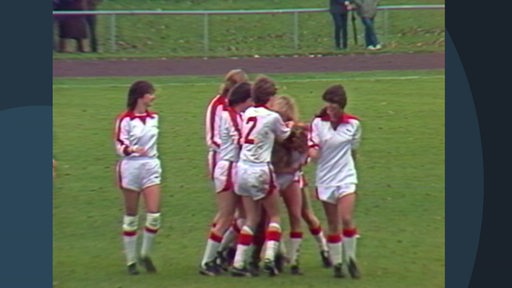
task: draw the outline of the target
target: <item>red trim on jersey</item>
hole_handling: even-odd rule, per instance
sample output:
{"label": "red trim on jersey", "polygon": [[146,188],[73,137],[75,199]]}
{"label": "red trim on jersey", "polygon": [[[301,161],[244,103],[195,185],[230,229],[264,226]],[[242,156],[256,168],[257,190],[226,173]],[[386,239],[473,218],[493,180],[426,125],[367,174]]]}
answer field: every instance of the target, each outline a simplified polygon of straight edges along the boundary
{"label": "red trim on jersey", "polygon": [[241,119],[241,114],[239,113],[234,109],[232,107],[226,106],[225,111],[227,111],[230,118],[233,126],[238,135],[238,139],[237,143],[240,147],[241,145],[242,133],[239,125],[239,121],[237,120]]}
{"label": "red trim on jersey", "polygon": [[232,177],[233,163],[232,161],[229,161],[228,170],[227,174],[228,173],[225,185],[219,192],[223,192],[232,191],[234,188],[233,181]]}
{"label": "red trim on jersey", "polygon": [[128,153],[127,149],[128,149],[130,145],[122,140],[120,136],[121,134],[121,125],[122,121],[126,118],[129,118],[131,122],[132,120],[137,119],[141,120],[141,122],[145,124],[147,118],[154,118],[157,113],[152,111],[146,110],[144,114],[135,114],[134,111],[128,110],[127,110],[118,115],[116,119],[117,124],[115,128],[114,136],[117,142],[119,142],[122,147],[122,150],[125,155],[129,155],[131,153]]}
{"label": "red trim on jersey", "polygon": [[218,152],[216,151],[212,151],[211,154],[212,159],[211,160],[211,165],[210,170],[211,168],[210,175],[211,180],[214,180],[214,171],[217,164],[217,156]]}
{"label": "red trim on jersey", "polygon": [[119,160],[116,166],[117,178],[117,185],[119,188],[120,189],[124,189],[124,187],[122,185],[122,181],[121,166],[122,160]]}
{"label": "red trim on jersey", "polygon": [[220,147],[220,144],[216,142],[214,138],[215,134],[215,120],[218,106],[222,106],[223,110],[225,106],[227,98],[225,95],[218,95],[212,100],[210,105],[209,106],[209,111],[210,117],[209,121],[210,127],[210,133],[209,138],[212,144],[216,146],[217,148]]}

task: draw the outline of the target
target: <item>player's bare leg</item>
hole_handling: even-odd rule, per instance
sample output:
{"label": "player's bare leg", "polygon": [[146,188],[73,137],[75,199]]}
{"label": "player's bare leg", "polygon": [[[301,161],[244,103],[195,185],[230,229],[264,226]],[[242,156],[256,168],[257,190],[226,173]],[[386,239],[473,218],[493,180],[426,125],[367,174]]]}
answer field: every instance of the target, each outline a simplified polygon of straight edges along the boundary
{"label": "player's bare leg", "polygon": [[281,191],[281,195],[284,201],[288,213],[290,224],[290,244],[289,255],[288,255],[291,267],[291,273],[294,275],[301,275],[298,258],[300,253],[300,248],[302,241],[303,235],[301,227],[302,215],[301,215],[303,205],[302,202],[302,195],[300,191],[299,184],[294,182],[287,187]]}
{"label": "player's bare leg", "polygon": [[301,188],[302,200],[302,208],[301,213],[302,217],[307,224],[309,229],[317,244],[319,249],[322,262],[325,268],[331,267],[332,265],[330,258],[326,239],[322,229],[321,223],[317,216],[313,212],[309,198],[305,188]]}
{"label": "player's bare leg", "polygon": [[232,223],[238,197],[231,191],[226,191],[224,192],[220,192],[216,194],[217,206],[218,210],[217,215],[217,225],[211,228],[206,247],[201,263],[200,272],[203,275],[213,276],[217,275],[221,272],[215,261],[223,238],[223,235]]}
{"label": "player's bare leg", "polygon": [[268,216],[269,222],[268,227],[266,233],[266,239],[264,263],[264,269],[269,272],[270,277],[279,274],[275,264],[275,257],[280,243],[281,235],[281,231],[279,211],[279,202],[277,190],[270,193],[264,198],[260,201]]}
{"label": "player's bare leg", "polygon": [[323,201],[322,202],[323,206],[326,216],[328,224],[328,234],[327,238],[329,253],[332,262],[334,266],[334,276],[338,278],[344,277],[343,269],[343,251],[342,247],[341,226],[341,220],[339,216],[338,205]]}
{"label": "player's bare leg", "polygon": [[345,263],[347,264],[348,272],[352,278],[357,279],[361,277],[358,267],[356,259],[357,235],[357,229],[354,223],[352,218],[356,197],[356,193],[350,193],[352,194],[345,195],[338,200],[338,204],[340,216],[342,223],[343,231],[343,246],[345,253]]}
{"label": "player's bare leg", "polygon": [[138,219],[138,205],[140,193],[138,191],[123,189],[124,202],[125,210],[125,214],[123,217],[123,242],[128,272],[131,275],[136,275],[140,273],[137,269],[137,241]]}
{"label": "player's bare leg", "polygon": [[154,243],[154,239],[159,229],[161,224],[160,207],[160,185],[156,184],[143,188],[142,194],[144,198],[145,202],[146,210],[146,221],[144,230],[143,235],[143,240],[140,254],[141,258],[140,259],[142,266],[144,266],[147,272],[152,273],[156,273],[156,268],[154,265],[150,256],[152,248]]}
{"label": "player's bare leg", "polygon": [[252,276],[250,271],[246,266],[247,259],[248,253],[253,241],[255,228],[259,221],[261,215],[260,211],[261,207],[259,202],[254,201],[251,197],[242,197],[243,206],[247,217],[245,225],[242,228],[238,240],[235,257],[231,273],[234,276]]}

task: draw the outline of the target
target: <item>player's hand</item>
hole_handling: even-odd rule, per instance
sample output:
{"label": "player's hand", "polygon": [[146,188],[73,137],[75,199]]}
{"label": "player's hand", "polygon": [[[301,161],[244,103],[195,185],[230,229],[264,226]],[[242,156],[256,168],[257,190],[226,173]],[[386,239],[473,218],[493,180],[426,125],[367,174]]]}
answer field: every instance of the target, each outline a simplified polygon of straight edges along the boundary
{"label": "player's hand", "polygon": [[140,155],[141,156],[147,156],[147,152],[145,148],[143,147],[135,146],[131,148],[132,152],[132,153],[136,153]]}
{"label": "player's hand", "polygon": [[293,121],[289,121],[285,122],[285,123],[288,128],[289,128],[293,127],[295,124],[295,122]]}

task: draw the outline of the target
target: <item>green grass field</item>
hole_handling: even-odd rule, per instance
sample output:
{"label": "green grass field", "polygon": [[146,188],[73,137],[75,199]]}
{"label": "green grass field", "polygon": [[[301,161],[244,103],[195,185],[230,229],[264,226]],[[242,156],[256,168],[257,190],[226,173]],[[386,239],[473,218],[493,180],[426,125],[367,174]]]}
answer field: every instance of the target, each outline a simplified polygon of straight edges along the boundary
{"label": "green grass field", "polygon": [[[65,288],[204,287],[316,287],[423,288],[444,287],[444,70],[428,71],[270,75],[279,83],[280,93],[294,96],[300,106],[303,120],[308,120],[321,106],[320,94],[328,85],[341,82],[345,85],[349,96],[348,111],[361,117],[363,126],[363,138],[358,165],[360,175],[359,196],[356,218],[362,236],[358,246],[358,256],[363,276],[362,280],[334,279],[331,271],[322,268],[315,243],[307,233],[302,248],[301,261],[305,276],[297,277],[286,274],[273,278],[236,279],[226,276],[208,278],[197,274],[197,267],[202,255],[209,222],[214,212],[213,193],[206,175],[206,150],[203,138],[203,118],[205,107],[218,88],[222,77],[147,77],[157,85],[157,101],[154,108],[161,115],[159,148],[163,166],[163,226],[157,237],[154,259],[160,271],[155,275],[128,276],[125,269],[121,240],[122,198],[115,185],[115,155],[112,137],[114,117],[124,109],[127,88],[136,78],[110,78],[54,79],[53,98],[54,154],[59,164],[54,184],[53,231],[53,287]],[[319,202],[313,202],[315,211],[326,225]],[[306,171],[312,183],[313,167],[308,167]]]}
{"label": "green grass field", "polygon": [[[340,53],[334,49],[332,37],[332,20],[330,15],[324,12],[301,14],[299,19],[298,49],[295,49],[293,35],[294,19],[292,14],[257,15],[211,15],[208,20],[209,30],[208,34],[209,40],[208,52],[204,53],[204,19],[202,15],[117,15],[115,21],[115,44],[116,50],[112,52],[111,16],[99,16],[98,21],[99,44],[101,53],[54,53],[54,59],[122,58],[189,57],[205,56],[212,57],[266,55],[284,55],[329,54]],[[395,10],[393,11],[380,11],[376,19],[376,31],[385,48],[382,52],[422,52],[443,51],[445,43],[445,10]],[[266,9],[327,8],[328,0],[263,0],[257,1],[235,0],[166,1],[148,0],[105,0],[97,9],[104,10],[245,10]],[[358,46],[354,44],[351,24],[349,24],[349,50],[342,53],[365,53],[364,44],[364,28],[361,22],[357,19]],[[444,4],[444,0],[411,0],[407,1],[391,0],[382,1],[380,5],[399,5]],[[70,41],[70,47],[75,46]]]}

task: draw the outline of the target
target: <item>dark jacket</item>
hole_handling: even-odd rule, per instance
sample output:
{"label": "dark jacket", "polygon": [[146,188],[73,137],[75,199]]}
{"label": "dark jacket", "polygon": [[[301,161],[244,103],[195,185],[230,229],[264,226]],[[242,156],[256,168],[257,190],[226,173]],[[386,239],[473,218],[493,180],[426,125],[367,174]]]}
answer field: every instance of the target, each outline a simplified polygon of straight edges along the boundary
{"label": "dark jacket", "polygon": [[346,7],[345,2],[350,2],[347,0],[330,0],[330,4],[329,9],[330,13],[336,13],[345,14],[348,12]]}
{"label": "dark jacket", "polygon": [[360,17],[371,18],[375,17],[377,13],[377,8],[380,1],[381,0],[353,0],[356,6],[356,10],[358,14]]}

